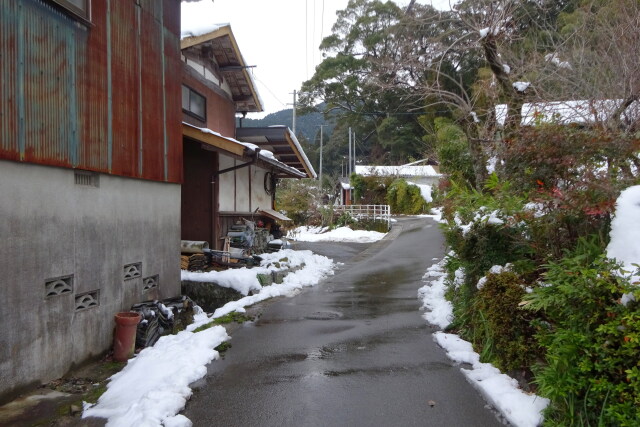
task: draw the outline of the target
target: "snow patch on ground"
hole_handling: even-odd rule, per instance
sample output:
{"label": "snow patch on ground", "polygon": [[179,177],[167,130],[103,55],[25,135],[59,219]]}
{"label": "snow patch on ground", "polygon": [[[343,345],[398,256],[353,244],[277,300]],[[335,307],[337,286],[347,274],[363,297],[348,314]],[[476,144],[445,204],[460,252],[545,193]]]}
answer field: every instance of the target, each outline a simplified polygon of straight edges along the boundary
{"label": "snow patch on ground", "polygon": [[327,228],[303,226],[290,231],[286,236],[294,241],[315,242],[325,242],[329,241],[340,242],[347,242],[370,243],[381,240],[387,234],[374,231],[358,230],[353,230],[347,227],[341,227],[328,231]]}
{"label": "snow patch on ground", "polygon": [[310,274],[319,273],[320,271],[313,272],[309,269],[319,265],[328,265],[330,270],[333,262],[326,257],[314,254],[310,251],[297,251],[289,249],[284,249],[274,253],[266,253],[259,256],[262,258],[261,265],[253,268],[246,268],[230,269],[222,271],[201,272],[181,271],[181,280],[186,280],[200,282],[212,282],[224,287],[233,289],[246,296],[251,292],[260,291],[262,288],[256,274],[268,274],[274,271],[279,271],[292,268],[298,268],[305,267]]}
{"label": "snow patch on ground", "polygon": [[216,326],[197,333],[183,331],[175,335],[162,336],[154,346],[144,349],[134,358],[130,360],[123,370],[112,376],[105,392],[94,406],[86,404],[82,417],[95,417],[108,418],[107,426],[191,426],[191,422],[186,417],[176,414],[184,408],[187,400],[192,394],[189,384],[205,376],[207,364],[220,356],[214,348],[230,338],[222,326]]}
{"label": "snow patch on ground", "polygon": [[421,309],[427,310],[423,316],[429,323],[436,325],[442,329],[446,328],[451,322],[453,318],[453,310],[451,302],[445,299],[445,295],[447,288],[445,284],[446,273],[444,269],[445,260],[444,259],[428,268],[423,279],[427,284],[418,290],[418,295],[423,304]]}
{"label": "snow patch on ground", "polygon": [[[244,312],[245,307],[275,296],[290,296],[303,287],[316,285],[323,278],[333,273],[335,265],[331,259],[305,251],[283,250],[275,253],[263,254],[261,266],[253,269],[228,270],[249,283],[238,288],[256,290],[256,294],[228,303],[210,316],[197,308],[193,323],[180,333],[161,337],[153,347],[145,348],[135,358],[131,359],[122,371],[112,376],[105,392],[95,405],[85,404],[83,418],[90,417],[108,418],[107,426],[162,426],[191,427],[191,421],[183,415],[177,415],[184,407],[192,392],[189,386],[207,373],[206,365],[220,356],[214,348],[230,338],[222,326],[214,326],[199,332],[193,332],[197,328],[233,311]],[[282,284],[260,287],[255,274],[298,266],[300,269],[287,275]],[[189,273],[189,280],[210,281],[227,280],[230,288],[237,282],[227,274],[221,276],[208,273]]]}
{"label": "snow patch on ground", "polygon": [[[495,407],[513,425],[519,427],[535,427],[541,424],[543,420],[542,413],[549,403],[548,399],[524,392],[519,388],[516,380],[502,373],[489,363],[481,363],[479,354],[473,351],[472,344],[462,339],[458,335],[441,332],[437,332],[433,334],[434,340],[447,351],[447,356],[456,363],[462,363],[471,365],[471,369],[461,368],[462,372],[470,383],[484,396],[485,400]],[[418,295],[423,304],[422,308],[428,311],[422,316],[430,323],[445,329],[451,322],[453,318],[451,303],[445,299],[446,290],[444,265],[445,259],[428,268],[424,276],[428,283],[418,291]],[[504,269],[497,265],[493,272]]]}
{"label": "snow patch on ground", "polygon": [[454,334],[448,334],[441,332],[436,332],[432,335],[436,342],[447,351],[447,356],[455,362],[470,364],[472,369],[461,368],[462,372],[473,386],[483,394],[484,398],[498,410],[513,425],[519,427],[535,427],[541,424],[543,420],[542,411],[549,405],[549,400],[532,394],[526,393],[519,388],[516,380],[502,373],[496,368],[490,364],[480,362],[480,356],[473,349],[471,344]]}

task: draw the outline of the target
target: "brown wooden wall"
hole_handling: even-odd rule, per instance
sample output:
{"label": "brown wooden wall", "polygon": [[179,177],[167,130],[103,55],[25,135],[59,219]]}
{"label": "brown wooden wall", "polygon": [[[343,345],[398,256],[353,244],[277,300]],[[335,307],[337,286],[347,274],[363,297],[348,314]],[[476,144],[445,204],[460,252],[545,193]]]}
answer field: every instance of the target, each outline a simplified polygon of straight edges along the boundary
{"label": "brown wooden wall", "polygon": [[213,234],[213,218],[218,206],[212,205],[212,200],[217,201],[214,194],[215,186],[211,184],[213,174],[218,168],[218,153],[202,149],[200,143],[184,140],[184,159],[185,163],[184,174],[184,182],[181,188],[181,231],[181,240],[209,241],[211,248],[216,248],[216,238]]}
{"label": "brown wooden wall", "polygon": [[182,72],[179,47],[180,25],[180,0],[144,0],[134,1],[112,0],[92,1],[92,24],[87,26],[46,0],[0,1],[0,149],[0,159],[76,168],[159,181],[180,182],[182,178],[181,102],[180,87]]}

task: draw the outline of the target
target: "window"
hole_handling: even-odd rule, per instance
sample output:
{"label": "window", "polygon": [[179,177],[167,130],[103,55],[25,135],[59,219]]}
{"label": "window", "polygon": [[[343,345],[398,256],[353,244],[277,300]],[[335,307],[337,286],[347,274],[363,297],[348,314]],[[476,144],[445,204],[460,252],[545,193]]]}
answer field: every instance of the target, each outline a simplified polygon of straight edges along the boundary
{"label": "window", "polygon": [[58,4],[68,11],[74,14],[87,21],[90,21],[91,17],[91,11],[90,4],[91,0],[50,0]]}
{"label": "window", "polygon": [[182,88],[182,108],[184,112],[197,118],[202,121],[206,121],[206,101],[205,97],[195,91],[187,86],[183,85]]}

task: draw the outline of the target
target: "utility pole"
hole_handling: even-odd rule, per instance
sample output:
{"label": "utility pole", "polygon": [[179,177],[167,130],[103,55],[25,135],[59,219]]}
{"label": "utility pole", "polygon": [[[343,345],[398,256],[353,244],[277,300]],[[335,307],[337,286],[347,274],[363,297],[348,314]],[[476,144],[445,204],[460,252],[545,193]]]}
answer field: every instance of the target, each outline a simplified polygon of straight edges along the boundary
{"label": "utility pole", "polygon": [[297,92],[294,88],[293,95],[293,106],[292,125],[292,131],[295,136],[296,133],[296,117],[297,97]]}
{"label": "utility pole", "polygon": [[354,130],[353,132],[353,171],[355,174],[356,170],[356,134]]}
{"label": "utility pole", "polygon": [[319,179],[320,185],[319,185],[321,192],[323,183],[322,178],[323,172],[322,174],[323,158],[323,127],[327,125],[319,125],[320,129],[320,150],[319,171]]}
{"label": "utility pole", "polygon": [[352,146],[351,131],[351,127],[348,128],[349,135],[348,139],[349,149],[348,166],[347,170],[348,172],[348,176],[350,177],[352,170]]}

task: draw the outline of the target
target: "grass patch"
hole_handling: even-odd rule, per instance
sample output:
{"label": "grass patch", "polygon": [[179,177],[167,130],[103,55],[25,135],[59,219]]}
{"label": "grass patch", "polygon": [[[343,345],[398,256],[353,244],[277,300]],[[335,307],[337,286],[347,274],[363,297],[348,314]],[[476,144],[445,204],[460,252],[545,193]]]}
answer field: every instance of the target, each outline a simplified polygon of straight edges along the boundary
{"label": "grass patch", "polygon": [[215,319],[210,322],[200,326],[193,331],[194,333],[203,331],[217,325],[221,325],[233,323],[243,323],[247,321],[253,321],[255,318],[250,317],[243,313],[233,312]]}

